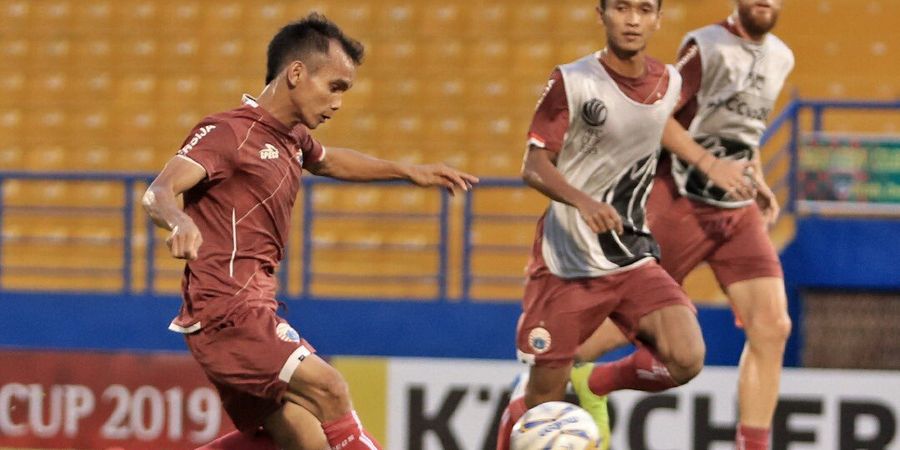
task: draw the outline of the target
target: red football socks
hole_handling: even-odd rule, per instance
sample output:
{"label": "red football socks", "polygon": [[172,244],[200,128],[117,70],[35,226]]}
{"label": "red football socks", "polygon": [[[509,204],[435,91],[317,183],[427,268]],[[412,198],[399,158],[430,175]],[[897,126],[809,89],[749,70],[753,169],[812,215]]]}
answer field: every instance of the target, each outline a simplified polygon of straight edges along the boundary
{"label": "red football socks", "polygon": [[737,429],[736,440],[736,450],[768,450],[769,446],[769,434],[770,430],[767,428],[760,428],[744,426],[739,424]]}
{"label": "red football socks", "polygon": [[274,441],[269,435],[261,433],[255,436],[249,436],[238,431],[232,431],[232,432],[220,437],[214,441],[198,448],[195,450],[277,450],[278,448]]}
{"label": "red football socks", "polygon": [[331,450],[381,450],[381,446],[364,430],[355,411],[351,411],[341,417],[329,422],[322,422],[322,428],[325,434]]}
{"label": "red football socks", "polygon": [[592,392],[598,395],[606,395],[615,390],[630,389],[651,392],[662,391],[677,386],[664,365],[658,361],[651,351],[645,347],[640,347],[629,356],[614,362],[596,365],[588,380],[588,385]]}
{"label": "red football socks", "polygon": [[525,404],[524,396],[513,400],[509,403],[502,417],[498,428],[497,443],[497,450],[509,450],[510,446],[510,436],[515,423],[524,415],[528,408]]}

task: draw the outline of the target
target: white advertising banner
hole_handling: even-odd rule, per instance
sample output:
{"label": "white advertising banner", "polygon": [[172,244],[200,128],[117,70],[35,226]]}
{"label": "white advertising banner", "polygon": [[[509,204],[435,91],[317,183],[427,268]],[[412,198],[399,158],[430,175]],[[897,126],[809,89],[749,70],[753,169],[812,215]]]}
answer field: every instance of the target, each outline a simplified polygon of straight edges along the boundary
{"label": "white advertising banner", "polygon": [[[388,359],[387,441],[391,448],[414,450],[494,450],[494,431],[505,406],[514,377],[523,371],[524,366],[515,362],[433,359]],[[792,450],[861,449],[900,450],[897,424],[900,413],[900,372],[788,369],[783,376],[780,402],[772,426],[773,450]],[[658,394],[648,394],[632,391],[615,392],[609,399],[614,426],[612,449],[617,450],[732,450],[736,415],[737,368],[709,367],[697,378],[685,386]]]}

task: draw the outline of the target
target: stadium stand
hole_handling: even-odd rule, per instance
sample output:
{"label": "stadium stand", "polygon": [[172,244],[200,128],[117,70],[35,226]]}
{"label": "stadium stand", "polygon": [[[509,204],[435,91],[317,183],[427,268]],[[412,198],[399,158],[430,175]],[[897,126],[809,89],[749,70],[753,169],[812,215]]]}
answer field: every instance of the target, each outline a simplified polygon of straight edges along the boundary
{"label": "stadium stand", "polygon": [[[583,0],[543,1],[380,0],[363,3],[349,0],[294,1],[131,0],[1,0],[0,11],[0,171],[55,172],[59,171],[151,173],[159,170],[202,114],[234,106],[242,92],[257,93],[262,86],[265,42],[286,19],[321,10],[368,45],[368,57],[340,115],[316,134],[325,144],[358,148],[381,156],[410,161],[443,160],[483,176],[512,177],[518,173],[529,116],[552,66],[573,59],[599,46],[600,35],[591,2]],[[50,267],[99,268],[85,276],[83,285],[102,290],[119,290],[123,283],[113,275],[122,268],[123,222],[120,214],[108,220],[94,210],[124,208],[122,183],[97,180],[61,182],[7,180],[3,182],[3,272],[0,284],[7,287],[80,287]],[[788,4],[778,33],[798,53],[798,65],[786,90],[807,97],[898,98],[898,79],[881,75],[898,71],[897,43],[885,35],[898,13],[894,0],[826,0]],[[340,263],[350,275],[364,277],[370,268],[413,267],[437,269],[434,251],[440,240],[437,229],[405,235],[390,221],[367,220],[358,226],[331,225],[313,240],[324,267]],[[440,197],[375,188],[333,189],[316,187],[315,207],[338,205],[348,211],[437,212]],[[727,15],[727,2],[716,0],[666,2],[663,28],[650,53],[671,62],[683,32]],[[518,276],[525,261],[533,218],[523,218],[522,222],[476,230],[473,239],[520,249],[497,259],[474,255],[473,266],[488,275]],[[131,265],[138,274],[149,259],[160,266],[152,277],[155,287],[171,293],[177,289],[178,266],[161,252],[162,234],[151,241],[157,248],[148,258],[146,228],[137,226]],[[900,120],[897,113],[868,114],[836,112],[827,117],[826,128],[837,131],[898,132]],[[427,297],[435,293],[412,283],[399,291],[380,282],[361,283],[350,293],[397,293]],[[522,208],[504,193],[481,199],[478,209],[491,212]],[[513,282],[500,287],[495,281],[476,297],[516,299],[519,287]],[[416,251],[371,251],[359,268],[353,265],[365,249],[392,245]],[[33,213],[52,206],[66,206],[71,214],[56,216]],[[701,271],[690,285],[709,286],[710,273]],[[537,215],[542,199],[521,200]],[[695,295],[702,298],[722,298],[715,289]],[[448,251],[456,256],[463,244],[454,239]],[[329,241],[351,242],[355,250],[340,248]],[[147,283],[138,275],[132,287],[144,289]],[[289,265],[296,271],[302,261],[295,254]],[[781,144],[766,147],[767,160]],[[144,224],[144,218],[135,211],[133,223]],[[88,251],[97,242],[110,243],[95,251]],[[786,177],[783,161],[775,174]],[[327,292],[341,292],[339,282]],[[460,219],[447,222],[455,229]]]}

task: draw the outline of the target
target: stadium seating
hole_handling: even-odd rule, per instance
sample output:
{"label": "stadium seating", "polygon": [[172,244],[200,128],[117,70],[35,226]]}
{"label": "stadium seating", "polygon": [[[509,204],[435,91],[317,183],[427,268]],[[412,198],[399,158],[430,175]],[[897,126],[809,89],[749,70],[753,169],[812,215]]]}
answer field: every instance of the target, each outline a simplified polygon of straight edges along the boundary
{"label": "stadium seating", "polygon": [[[552,67],[602,47],[602,33],[590,0],[535,1],[391,0],[350,1],[228,0],[0,0],[0,60],[0,170],[153,172],[159,170],[179,146],[191,127],[205,114],[235,106],[242,92],[258,93],[262,85],[266,42],[287,19],[315,10],[323,12],[367,45],[367,59],[345,101],[345,110],[315,134],[328,145],[346,146],[405,161],[446,161],[485,177],[518,175],[530,114]],[[787,2],[778,33],[797,53],[797,68],[785,91],[809,97],[896,98],[900,89],[896,78],[882,75],[898,71],[897,43],[884,31],[894,29],[898,3],[892,0],[829,0],[813,2]],[[72,251],[96,230],[55,221],[27,224],[15,213],[6,213],[2,224],[5,236],[18,229],[59,242],[29,256],[34,262],[77,261],[89,267],[109,267],[110,253],[79,251],[78,259],[70,259]],[[724,0],[666,3],[663,27],[650,51],[663,61],[671,61],[684,31],[724,17],[729,7]],[[4,190],[5,204],[48,205],[58,201],[81,206],[121,204],[122,188],[92,181],[53,197],[51,189],[12,188],[8,180]],[[415,194],[375,195],[376,201],[359,204],[361,190],[333,195],[335,203],[368,210],[436,207],[436,199]],[[828,119],[840,129],[871,132],[900,130],[898,115],[848,116],[837,114]],[[426,264],[416,253],[372,253],[383,264]],[[34,277],[6,270],[3,285],[28,285]],[[350,228],[345,239],[369,239],[369,227]],[[19,255],[6,245],[4,263],[18,263]],[[100,286],[117,287],[116,276],[103,274]],[[161,284],[176,289],[166,278],[178,279],[176,263]],[[105,231],[111,239],[120,239],[124,231],[118,226]],[[508,242],[511,235],[497,231],[488,241]],[[508,200],[498,198],[484,210],[508,207]],[[354,258],[325,262],[352,266]],[[422,294],[425,290],[411,287],[407,293]],[[513,257],[524,263],[525,253]]]}

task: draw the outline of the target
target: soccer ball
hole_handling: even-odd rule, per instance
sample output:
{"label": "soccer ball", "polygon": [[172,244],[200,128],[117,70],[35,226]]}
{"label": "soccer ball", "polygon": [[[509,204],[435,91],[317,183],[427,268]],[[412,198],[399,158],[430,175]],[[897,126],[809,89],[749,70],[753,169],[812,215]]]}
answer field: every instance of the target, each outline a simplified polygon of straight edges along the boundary
{"label": "soccer ball", "polygon": [[592,450],[600,448],[600,440],[598,428],[587,411],[573,404],[560,401],[554,401],[541,404],[527,411],[517,422],[514,426],[511,435],[511,450]]}

